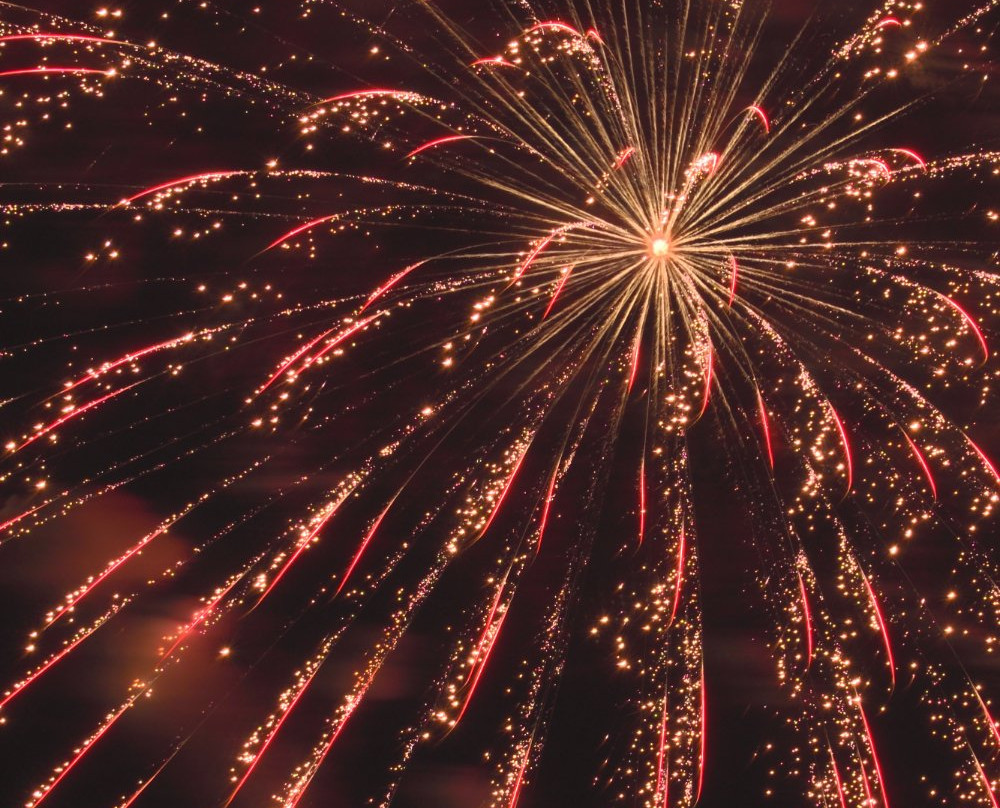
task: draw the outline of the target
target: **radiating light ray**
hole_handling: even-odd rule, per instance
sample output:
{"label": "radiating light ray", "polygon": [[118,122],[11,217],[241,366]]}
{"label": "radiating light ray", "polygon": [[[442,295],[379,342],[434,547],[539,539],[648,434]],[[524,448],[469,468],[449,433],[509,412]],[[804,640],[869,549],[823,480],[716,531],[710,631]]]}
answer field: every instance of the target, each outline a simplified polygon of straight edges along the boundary
{"label": "radiating light ray", "polygon": [[26,510],[15,516],[8,519],[0,524],[0,534],[17,524],[26,518],[48,506],[51,502],[51,500]]}
{"label": "radiating light ray", "polygon": [[633,343],[631,355],[630,369],[627,386],[627,392],[631,393],[638,375],[641,355],[642,340],[641,327]]}
{"label": "radiating light ray", "polygon": [[156,780],[174,758],[176,754],[176,752],[160,765],[154,773],[141,784],[125,802],[121,804],[118,808],[130,808],[140,799],[142,795]]}
{"label": "radiating light ray", "polygon": [[350,719],[363,700],[372,680],[368,680],[362,687],[359,692],[351,697],[343,709],[334,729],[321,751],[315,765],[306,777],[298,784],[289,799],[284,802],[283,808],[296,808],[304,795],[320,767],[333,748]]}
{"label": "radiating light ray", "polygon": [[997,748],[1000,749],[1000,728],[982,697],[978,687],[970,683],[971,688],[975,695],[984,719],[990,730],[993,739],[996,743]]}
{"label": "radiating light ray", "polygon": [[278,238],[273,241],[264,248],[263,252],[267,252],[287,242],[300,234],[307,232],[323,224],[334,221],[342,217],[343,214],[335,213],[319,217],[306,222],[288,231]]}
{"label": "radiating light ray", "polygon": [[534,738],[532,738],[526,749],[522,760],[512,789],[508,808],[517,808],[521,796],[521,792],[524,784],[524,780],[527,769],[530,762],[534,744]]}

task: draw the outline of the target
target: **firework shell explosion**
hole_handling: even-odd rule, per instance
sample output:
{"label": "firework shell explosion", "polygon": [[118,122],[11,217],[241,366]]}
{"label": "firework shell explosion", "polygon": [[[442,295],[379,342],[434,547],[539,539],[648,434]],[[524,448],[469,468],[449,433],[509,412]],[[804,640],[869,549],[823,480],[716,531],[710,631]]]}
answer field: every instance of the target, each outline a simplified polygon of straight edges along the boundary
{"label": "firework shell explosion", "polygon": [[997,520],[997,198],[996,0],[494,0],[287,0],[254,4],[177,1],[95,9],[0,5],[0,91],[4,273],[0,546],[5,620],[0,707],[4,804],[36,806],[628,806],[762,805],[879,808],[926,805],[1000,807]]}

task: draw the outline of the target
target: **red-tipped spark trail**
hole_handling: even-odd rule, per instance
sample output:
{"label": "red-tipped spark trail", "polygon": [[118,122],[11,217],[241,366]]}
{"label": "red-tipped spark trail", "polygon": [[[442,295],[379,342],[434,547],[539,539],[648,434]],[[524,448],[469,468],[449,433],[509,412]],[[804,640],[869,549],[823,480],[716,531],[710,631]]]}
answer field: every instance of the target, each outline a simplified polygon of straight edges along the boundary
{"label": "red-tipped spark trail", "polygon": [[927,163],[923,157],[912,149],[904,148],[894,148],[889,150],[890,152],[901,154],[907,157],[913,161],[923,170],[927,170]]}
{"label": "red-tipped spark trail", "polygon": [[230,805],[245,785],[286,722],[302,698],[320,670],[321,665],[317,665],[314,671],[305,679],[284,711],[281,717],[272,728],[247,767],[242,777],[235,786],[224,804],[224,808]]}
{"label": "red-tipped spark trail", "polygon": [[425,143],[410,152],[406,155],[406,159],[412,158],[426,151],[448,144],[467,140],[476,139],[477,136],[471,135],[452,135],[438,138]]}
{"label": "red-tipped spark trail", "polygon": [[998,483],[1000,483],[1000,472],[990,459],[980,447],[966,435],[965,438]]}
{"label": "red-tipped spark trail", "polygon": [[556,485],[558,477],[558,466],[551,476],[548,487],[539,524],[538,537],[536,545],[536,554],[541,551],[542,544],[550,513],[551,506],[554,499]]}
{"label": "red-tipped spark trail", "polygon": [[367,309],[375,302],[386,294],[412,272],[424,265],[429,261],[423,260],[408,266],[391,277],[383,284],[374,290],[369,296],[361,309],[362,314]]}
{"label": "red-tipped spark trail", "polygon": [[686,563],[687,546],[686,533],[686,527],[683,522],[680,527],[678,540],[677,561],[675,575],[675,588],[674,597],[669,624],[672,624],[676,618],[682,596],[684,570]]}
{"label": "red-tipped spark trail", "polygon": [[707,357],[702,405],[696,420],[700,419],[706,412],[710,401],[714,376],[715,355],[714,348],[710,342],[707,351]]}
{"label": "red-tipped spark trail", "polygon": [[902,430],[908,444],[914,456],[918,462],[926,478],[931,490],[934,500],[938,499],[937,487],[930,467],[924,455],[916,444],[904,430]]}
{"label": "red-tipped spark trail", "polygon": [[160,663],[169,658],[184,641],[202,624],[210,617],[221,602],[244,576],[239,575],[222,590],[216,594],[212,600],[196,613],[192,620],[183,628],[173,643],[160,657]]}
{"label": "red-tipped spark trail", "polygon": [[977,338],[983,353],[983,359],[981,364],[985,364],[988,360],[990,356],[989,348],[984,335],[980,327],[974,318],[969,314],[967,310],[950,297],[939,293],[941,298],[957,312],[960,314],[964,321]]}
{"label": "red-tipped spark trail", "polygon": [[867,576],[858,564],[858,568],[866,589],[876,620],[887,656],[887,663],[889,667],[892,687],[895,688],[896,680],[896,674],[895,661],[891,641],[886,623],[878,600]]}
{"label": "red-tipped spark trail", "polygon": [[998,801],[991,782],[984,770],[975,752],[970,749],[971,755],[982,783],[989,797],[992,808],[1000,808]]}
{"label": "red-tipped spark trail", "polygon": [[837,428],[840,437],[845,458],[845,464],[847,475],[847,480],[845,496],[850,493],[853,487],[854,474],[852,453],[845,426],[838,412],[830,404],[830,411]]}
{"label": "red-tipped spark trail", "polygon": [[860,697],[859,696],[857,701],[859,712],[861,716],[875,768],[883,804],[885,808],[891,808],[887,793],[884,775],[875,743],[872,731]]}
{"label": "red-tipped spark trail", "polygon": [[543,315],[542,320],[547,319],[553,308],[559,296],[569,279],[574,267],[570,266],[563,271],[562,276],[557,286]]}
{"label": "red-tipped spark trail", "polygon": [[480,537],[486,533],[498,515],[515,480],[530,447],[530,443],[525,448],[516,462],[512,471],[507,480],[501,493],[493,507],[489,516],[483,528],[480,532]]}
{"label": "red-tipped spark trail", "polygon": [[27,804],[28,808],[38,808],[53,792],[56,788],[83,759],[96,744],[118,721],[134,704],[138,695],[129,700],[101,725],[97,732],[88,738],[76,754],[66,765],[55,779],[49,784],[40,788],[40,795]]}
{"label": "red-tipped spark trail", "polygon": [[92,68],[65,66],[41,66],[32,68],[14,69],[0,72],[0,78],[28,75],[82,75],[99,74],[109,77],[114,75],[114,71],[109,69]]}
{"label": "red-tipped spark trail", "polygon": [[634,386],[638,373],[640,359],[641,341],[641,331],[636,337],[633,349],[631,367],[627,390],[630,394]]}
{"label": "red-tipped spark trail", "polygon": [[114,391],[74,409],[57,419],[42,427],[17,447],[14,451],[19,451],[74,419],[130,390],[141,382],[136,382],[128,386]]}
{"label": "red-tipped spark trail", "polygon": [[257,391],[258,395],[263,392],[271,386],[288,371],[291,366],[318,344],[327,336],[335,331],[336,326],[322,333],[304,345],[283,363],[274,373]]}
{"label": "red-tipped spark trail", "polygon": [[848,808],[847,799],[843,783],[832,746],[828,743],[834,779],[840,803],[840,808]]}
{"label": "red-tipped spark trail", "polygon": [[707,758],[707,727],[708,723],[706,678],[703,665],[700,680],[700,729],[697,785],[694,805],[699,802],[703,793]]}
{"label": "red-tipped spark trail", "polygon": [[13,687],[9,693],[0,701],[0,710],[4,709],[12,700],[23,692],[49,670],[68,655],[95,632],[103,623],[99,623],[90,630],[82,634],[78,638],[54,655],[44,664]]}
{"label": "red-tipped spark trail", "polygon": [[[668,808],[669,800],[669,738],[668,734],[669,720],[669,704],[668,697],[665,693],[663,701],[658,749],[657,766],[657,781],[655,797],[661,808]],[[659,798],[662,793],[662,799]]]}
{"label": "red-tipped spark trail", "polygon": [[196,335],[192,332],[179,337],[164,341],[126,354],[113,361],[106,362],[95,369],[88,370],[87,373],[67,385],[61,392],[71,390],[88,381],[95,380],[108,373],[124,365],[130,364],[148,355],[191,342]]}
{"label": "red-tipped spark trail", "polygon": [[807,649],[807,670],[811,667],[814,657],[814,632],[812,615],[805,581],[801,573],[797,572],[797,575],[803,615],[804,631]]}
{"label": "red-tipped spark trail", "polygon": [[763,126],[766,133],[770,133],[771,125],[770,119],[762,107],[756,105],[752,105],[747,107],[746,111],[757,117]]}
{"label": "red-tipped spark trail", "polygon": [[114,44],[121,45],[130,44],[123,41],[92,35],[59,33],[53,32],[42,33],[18,34],[0,36],[0,43],[24,40],[43,41],[61,41],[66,42],[77,41],[95,44]]}
{"label": "red-tipped spark trail", "polygon": [[534,738],[532,738],[528,745],[519,769],[518,775],[515,781],[510,800],[508,804],[508,808],[516,808],[520,798],[525,776],[530,759],[534,744]]}
{"label": "red-tipped spark trail", "polygon": [[174,522],[172,520],[146,535],[124,553],[110,562],[101,573],[70,597],[50,614],[45,623],[46,629],[67,613],[71,611],[95,589],[123,565],[138,554],[157,538],[167,532]]}
{"label": "red-tipped spark trail", "polygon": [[640,547],[643,543],[645,537],[646,517],[647,510],[646,505],[647,488],[646,481],[646,476],[645,457],[640,462],[639,482],[638,543]]}
{"label": "red-tipped spark trail", "polygon": [[336,336],[319,351],[312,356],[307,358],[298,372],[303,371],[315,362],[333,350],[340,345],[346,340],[378,318],[382,316],[383,312],[379,312],[353,324]]}
{"label": "red-tipped spark trail", "polygon": [[493,609],[486,627],[480,639],[475,653],[474,666],[467,683],[467,692],[459,712],[454,720],[454,725],[458,724],[465,714],[474,696],[500,634],[508,612],[506,611],[493,623],[493,617],[499,604],[499,598],[502,592],[498,592],[497,600],[494,604]]}
{"label": "red-tipped spark trail", "polygon": [[774,469],[774,458],[769,418],[763,398],[758,387],[757,392],[758,405],[762,428],[769,464],[772,469]]}
{"label": "red-tipped spark trail", "polygon": [[314,525],[311,530],[305,531],[295,545],[295,549],[263,592],[256,603],[255,608],[261,604],[277,585],[335,515],[347,497],[347,493],[330,506],[328,510]]}
{"label": "red-tipped spark trail", "polygon": [[296,808],[307,790],[315,774],[319,770],[346,726],[349,720],[361,703],[374,678],[373,672],[358,692],[350,697],[344,713],[330,737],[318,756],[309,774],[303,783],[296,788],[295,792],[285,803],[283,808]]}
{"label": "red-tipped spark trail", "polygon": [[123,199],[120,204],[125,205],[130,204],[142,198],[177,187],[210,180],[220,179],[246,173],[245,171],[235,170],[205,172],[186,176],[167,181],[145,189],[129,197]]}
{"label": "red-tipped spark trail", "polygon": [[424,97],[419,94],[409,90],[387,89],[373,89],[353,91],[325,98],[315,104],[315,106],[340,102],[363,98],[376,97],[387,97],[405,101]]}
{"label": "red-tipped spark trail", "polygon": [[635,155],[637,149],[633,146],[630,146],[621,152],[616,159],[613,165],[613,169],[617,171],[624,167],[627,162]]}
{"label": "red-tipped spark trail", "polygon": [[277,247],[298,235],[331,220],[335,219],[340,214],[332,214],[316,218],[294,228],[284,234],[264,248],[264,253]]}
{"label": "red-tipped spark trail", "polygon": [[345,571],[335,592],[335,596],[339,595],[345,587],[379,528],[395,501],[395,497],[383,510],[375,520],[367,532]]}
{"label": "red-tipped spark trail", "polygon": [[487,57],[478,59],[470,64],[471,67],[488,66],[498,66],[515,68],[519,66],[501,56],[496,56],[494,57]]}

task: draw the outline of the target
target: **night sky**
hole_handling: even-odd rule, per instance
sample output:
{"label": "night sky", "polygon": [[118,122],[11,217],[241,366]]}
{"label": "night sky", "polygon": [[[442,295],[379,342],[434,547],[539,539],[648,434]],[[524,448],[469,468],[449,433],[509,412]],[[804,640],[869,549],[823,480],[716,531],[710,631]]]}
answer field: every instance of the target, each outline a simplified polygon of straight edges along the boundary
{"label": "night sky", "polygon": [[[0,807],[249,806],[436,806],[691,808],[751,807],[999,805],[1000,735],[985,716],[1000,711],[998,529],[998,414],[1000,97],[996,84],[998,8],[978,15],[975,1],[748,0],[731,39],[697,40],[704,18],[717,33],[732,22],[724,0],[471,0],[428,4],[390,0],[137,1],[0,5],[0,422],[6,447],[0,474]],[[653,53],[665,41],[677,80],[662,96]],[[411,91],[403,100],[339,100],[371,88]],[[655,131],[676,90],[692,109]],[[625,103],[601,95],[600,52]],[[648,225],[646,199],[679,212]],[[511,64],[467,68],[473,57],[503,54]],[[91,37],[64,41],[7,38],[43,32]],[[864,122],[904,107],[906,112],[855,136]],[[701,78],[684,53],[709,52]],[[664,260],[645,243],[660,236],[671,242]],[[531,27],[559,20],[573,32]]]}

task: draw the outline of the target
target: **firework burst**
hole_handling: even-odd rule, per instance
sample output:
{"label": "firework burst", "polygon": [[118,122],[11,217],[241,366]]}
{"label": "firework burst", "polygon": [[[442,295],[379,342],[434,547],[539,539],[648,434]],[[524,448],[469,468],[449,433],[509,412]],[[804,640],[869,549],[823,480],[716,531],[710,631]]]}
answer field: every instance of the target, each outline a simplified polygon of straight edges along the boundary
{"label": "firework burst", "polygon": [[[106,7],[90,22],[13,6],[0,8],[5,159],[19,166],[3,189],[9,252],[39,274],[3,302],[16,334],[4,347],[7,436],[0,546],[42,604],[0,703],[5,735],[15,739],[37,715],[57,758],[27,763],[26,805],[318,804],[342,792],[347,804],[621,805],[668,808],[741,802],[877,808],[911,804],[998,806],[1000,738],[990,685],[1000,603],[995,550],[1000,477],[990,455],[997,369],[991,349],[998,319],[994,198],[1000,155],[977,143],[978,111],[992,96],[990,50],[998,2],[821,4],[801,30],[788,4],[737,0],[497,0],[471,12],[458,3],[301,1],[236,11],[206,3],[128,15]],[[30,171],[48,137],[95,152],[72,181]],[[733,661],[733,628],[769,649],[768,661]],[[338,31],[335,54],[313,41],[317,22]],[[86,244],[70,275],[49,268]],[[166,149],[163,160],[135,153],[136,140]]]}

